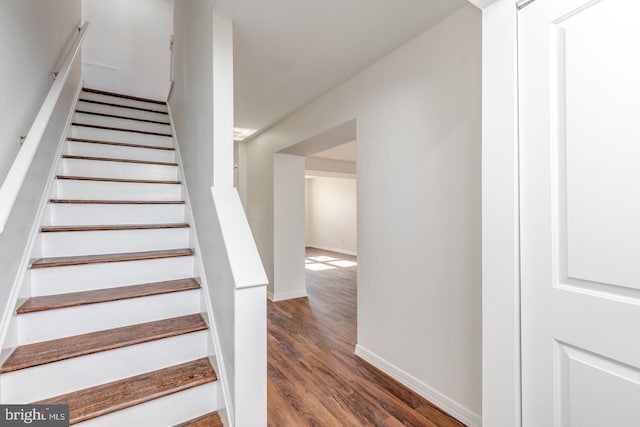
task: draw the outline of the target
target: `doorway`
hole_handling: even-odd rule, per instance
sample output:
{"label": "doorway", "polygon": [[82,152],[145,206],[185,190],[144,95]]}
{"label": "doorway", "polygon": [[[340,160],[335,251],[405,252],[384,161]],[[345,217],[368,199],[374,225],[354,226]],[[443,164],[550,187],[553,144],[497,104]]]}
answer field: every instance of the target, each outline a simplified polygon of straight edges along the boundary
{"label": "doorway", "polygon": [[[305,285],[306,210],[305,195],[305,176],[323,174],[327,177],[355,179],[356,175],[355,162],[311,156],[324,152],[328,157],[327,150],[333,150],[346,143],[353,143],[356,139],[356,120],[351,120],[305,140],[274,154],[273,162],[274,174],[274,267],[273,290],[268,297],[273,301],[277,301],[307,296]],[[345,233],[335,241],[342,243],[340,239],[349,240]],[[355,159],[355,146],[351,145],[352,154]]]}

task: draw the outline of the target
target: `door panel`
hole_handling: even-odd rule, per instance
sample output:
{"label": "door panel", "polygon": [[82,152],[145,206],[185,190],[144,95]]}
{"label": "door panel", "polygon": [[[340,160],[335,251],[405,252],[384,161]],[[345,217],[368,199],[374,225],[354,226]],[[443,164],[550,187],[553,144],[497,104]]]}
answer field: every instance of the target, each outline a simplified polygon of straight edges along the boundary
{"label": "door panel", "polygon": [[[581,349],[562,344],[558,344],[556,348],[557,353],[559,390],[560,394],[559,399],[560,409],[565,408],[561,413],[560,425],[569,426],[635,426],[640,418],[640,410],[638,388],[640,381],[640,371],[628,366]],[[616,390],[617,394],[613,400],[608,396],[609,390]]]}
{"label": "door panel", "polygon": [[521,188],[522,348],[523,427],[554,426],[640,426],[640,234],[640,48],[640,3],[636,0],[538,0],[519,11],[520,138]]}
{"label": "door panel", "polygon": [[568,277],[612,285],[640,289],[640,205],[637,199],[640,194],[640,181],[638,177],[640,154],[640,86],[636,81],[640,76],[640,63],[637,51],[640,33],[635,28],[640,17],[626,11],[621,2],[608,0],[594,4],[558,22],[557,97],[564,98],[565,110],[558,112],[558,126],[566,128],[564,138],[560,137],[558,149],[566,151],[566,162],[559,164],[559,173],[566,176],[567,258]]}

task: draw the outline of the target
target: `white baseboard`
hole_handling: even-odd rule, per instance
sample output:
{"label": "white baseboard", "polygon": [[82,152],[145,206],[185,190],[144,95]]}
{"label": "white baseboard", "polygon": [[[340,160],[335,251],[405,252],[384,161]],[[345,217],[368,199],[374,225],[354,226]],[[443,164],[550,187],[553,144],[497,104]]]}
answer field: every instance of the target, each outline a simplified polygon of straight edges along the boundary
{"label": "white baseboard", "polygon": [[275,294],[271,292],[267,292],[268,299],[274,302],[282,301],[292,299],[307,297],[308,295],[305,288],[304,290],[301,290]]}
{"label": "white baseboard", "polygon": [[327,246],[311,244],[307,244],[306,247],[324,250],[352,256],[357,256],[357,252],[355,251],[351,251],[346,249],[340,248],[331,247]]}
{"label": "white baseboard", "polygon": [[357,343],[355,353],[356,355],[401,383],[413,391],[417,393],[444,411],[469,427],[481,427],[482,423],[481,416],[452,399],[430,386],[421,381],[358,344]]}

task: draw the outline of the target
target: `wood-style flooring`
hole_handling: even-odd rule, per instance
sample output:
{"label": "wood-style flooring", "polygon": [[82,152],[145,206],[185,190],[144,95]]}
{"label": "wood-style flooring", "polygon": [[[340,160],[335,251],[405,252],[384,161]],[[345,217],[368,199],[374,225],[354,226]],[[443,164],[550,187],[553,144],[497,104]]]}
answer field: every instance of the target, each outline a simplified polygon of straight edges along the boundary
{"label": "wood-style flooring", "polygon": [[218,380],[216,374],[208,358],[203,358],[181,364],[100,385],[36,402],[34,404],[46,404],[50,405],[63,404],[70,404],[69,416],[71,425],[85,421],[162,397]]}
{"label": "wood-style flooring", "polygon": [[307,262],[310,267],[328,268],[320,271],[306,270],[308,297],[268,304],[268,425],[272,427],[333,426],[415,426],[436,427],[463,426],[458,421],[435,407],[426,400],[354,355],[356,340],[356,281],[357,267],[339,267],[328,262],[314,262],[313,257],[330,257],[339,260],[356,262],[355,257],[307,248]]}

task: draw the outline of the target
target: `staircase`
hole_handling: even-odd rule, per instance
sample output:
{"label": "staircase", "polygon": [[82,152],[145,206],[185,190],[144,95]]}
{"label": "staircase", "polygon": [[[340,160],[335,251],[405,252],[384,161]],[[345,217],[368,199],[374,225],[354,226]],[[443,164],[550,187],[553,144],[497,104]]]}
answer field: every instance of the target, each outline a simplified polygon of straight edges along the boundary
{"label": "staircase", "polygon": [[32,250],[33,257],[13,321],[17,346],[4,350],[0,356],[0,396],[3,403],[70,404],[70,423],[86,426],[222,426],[217,411],[223,406],[222,391],[213,366],[212,336],[207,323],[205,299],[196,276],[195,251],[189,223],[190,217],[166,105],[162,102],[83,88],[63,149],[37,240]]}

